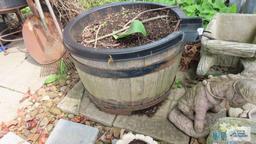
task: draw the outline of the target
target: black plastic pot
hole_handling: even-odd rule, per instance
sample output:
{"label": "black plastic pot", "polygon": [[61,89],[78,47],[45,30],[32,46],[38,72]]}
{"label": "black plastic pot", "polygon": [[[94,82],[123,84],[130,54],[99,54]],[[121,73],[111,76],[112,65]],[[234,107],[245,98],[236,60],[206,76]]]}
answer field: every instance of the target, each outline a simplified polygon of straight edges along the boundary
{"label": "black plastic pot", "polygon": [[95,8],[84,13],[75,18],[75,19],[66,25],[64,32],[64,41],[65,45],[71,52],[73,54],[82,58],[86,58],[101,61],[105,61],[109,59],[110,54],[114,60],[130,59],[147,56],[156,53],[166,50],[166,48],[170,48],[171,45],[175,45],[177,42],[182,41],[187,42],[191,42],[195,41],[198,37],[197,28],[202,27],[202,20],[199,18],[190,18],[186,17],[184,13],[177,7],[170,7],[170,10],[174,12],[181,21],[180,26],[180,32],[173,33],[162,39],[158,41],[148,44],[141,46],[131,48],[119,49],[99,49],[87,48],[76,41],[80,37],[81,29],[91,22],[104,17],[106,13],[115,11],[117,12],[121,10],[121,7],[146,7],[151,8],[164,7],[165,5],[158,4],[154,3],[130,2],[123,2],[121,3],[114,3],[107,5],[101,7]]}
{"label": "black plastic pot", "polygon": [[0,3],[0,9],[13,9],[21,7],[26,5],[27,4],[26,0],[1,0]]}
{"label": "black plastic pot", "polygon": [[197,28],[202,27],[202,20],[197,18],[187,18],[183,12],[177,7],[169,7],[170,12],[174,13],[180,21],[180,30],[172,33],[164,38],[154,42],[140,46],[120,49],[94,48],[85,47],[78,42],[77,41],[80,37],[83,28],[91,22],[105,17],[107,13],[119,12],[123,7],[131,9],[140,7],[149,8],[155,8],[164,7],[166,6],[154,3],[130,2],[124,2],[122,3],[115,3],[92,9],[78,16],[65,27],[64,34],[64,43],[66,47],[70,52],[80,77],[88,93],[90,98],[101,110],[115,114],[130,114],[135,111],[147,108],[155,105],[161,102],[167,97],[171,87],[174,82],[176,73],[178,69],[181,58],[183,47],[186,42],[192,42],[198,40]]}

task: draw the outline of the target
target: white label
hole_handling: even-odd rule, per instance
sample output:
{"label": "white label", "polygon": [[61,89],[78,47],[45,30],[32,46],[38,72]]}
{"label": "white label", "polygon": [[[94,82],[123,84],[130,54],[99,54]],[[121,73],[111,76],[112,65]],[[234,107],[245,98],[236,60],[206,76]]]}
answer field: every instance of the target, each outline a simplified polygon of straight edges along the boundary
{"label": "white label", "polygon": [[237,142],[242,142],[240,141],[246,142],[250,142],[251,140],[251,128],[249,127],[236,127],[238,128],[234,128],[227,130],[227,139],[228,141]]}

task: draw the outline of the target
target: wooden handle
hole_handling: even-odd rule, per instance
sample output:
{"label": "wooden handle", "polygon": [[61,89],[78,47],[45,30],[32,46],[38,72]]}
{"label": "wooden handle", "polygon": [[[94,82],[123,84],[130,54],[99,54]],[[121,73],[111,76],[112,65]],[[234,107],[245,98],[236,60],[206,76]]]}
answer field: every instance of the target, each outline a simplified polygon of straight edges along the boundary
{"label": "wooden handle", "polygon": [[46,30],[48,30],[47,24],[46,21],[45,16],[43,12],[42,6],[41,5],[40,0],[35,0],[35,4],[38,11],[39,15],[44,27],[45,27]]}
{"label": "wooden handle", "polygon": [[63,39],[62,31],[60,26],[57,20],[56,15],[55,15],[52,7],[49,1],[50,0],[45,0],[46,4],[48,8],[52,18],[53,18],[54,23],[57,29],[61,39]]}

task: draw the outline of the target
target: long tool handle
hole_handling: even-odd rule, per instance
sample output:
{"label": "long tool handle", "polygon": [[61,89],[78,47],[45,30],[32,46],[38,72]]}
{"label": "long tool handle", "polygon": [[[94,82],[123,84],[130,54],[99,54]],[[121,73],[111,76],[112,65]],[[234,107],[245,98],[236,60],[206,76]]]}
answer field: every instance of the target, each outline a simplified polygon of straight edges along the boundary
{"label": "long tool handle", "polygon": [[45,0],[46,4],[53,19],[55,25],[57,29],[61,39],[63,39],[63,36],[61,28],[57,20],[56,15],[55,15],[52,7],[49,1],[50,0]]}
{"label": "long tool handle", "polygon": [[45,27],[46,30],[48,30],[47,24],[45,18],[45,14],[44,16],[43,10],[41,5],[40,0],[35,0],[35,2],[39,15],[44,27]]}

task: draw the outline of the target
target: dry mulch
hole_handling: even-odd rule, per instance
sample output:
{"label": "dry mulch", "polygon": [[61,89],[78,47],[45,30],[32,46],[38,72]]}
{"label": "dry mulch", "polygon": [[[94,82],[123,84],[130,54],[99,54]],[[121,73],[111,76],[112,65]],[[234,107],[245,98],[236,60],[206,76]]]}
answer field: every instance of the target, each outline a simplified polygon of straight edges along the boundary
{"label": "dry mulch", "polygon": [[181,64],[180,63],[181,67],[181,70],[184,71],[188,70],[191,66],[196,64],[197,66],[197,64],[200,59],[200,53],[201,47],[201,43],[196,43],[194,44],[189,44],[185,45],[184,51],[182,55]]}

